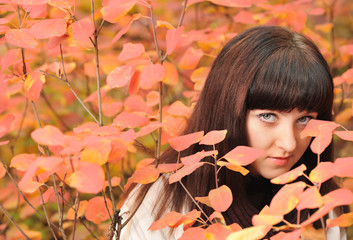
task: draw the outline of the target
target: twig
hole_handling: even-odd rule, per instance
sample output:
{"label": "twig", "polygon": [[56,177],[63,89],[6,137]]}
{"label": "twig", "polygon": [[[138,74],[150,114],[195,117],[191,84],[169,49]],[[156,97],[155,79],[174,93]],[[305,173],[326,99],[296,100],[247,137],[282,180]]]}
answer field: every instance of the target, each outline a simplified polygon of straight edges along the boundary
{"label": "twig", "polygon": [[0,202],[0,208],[7,217],[11,222],[11,223],[15,225],[15,226],[27,240],[31,240],[24,232],[20,227],[13,219],[7,211]]}
{"label": "twig", "polygon": [[79,196],[80,198],[80,193],[78,192],[76,193],[75,204],[75,209],[74,207],[75,212],[74,223],[72,236],[72,240],[76,239],[75,238],[76,227],[77,221],[77,215],[79,208],[80,200]]}
{"label": "twig", "polygon": [[83,225],[95,239],[100,240],[96,237],[98,236],[95,236],[95,235],[87,226],[84,222],[84,219],[81,217],[78,218]]}
{"label": "twig", "polygon": [[163,62],[162,61],[159,48],[158,45],[157,37],[156,34],[155,25],[155,21],[153,12],[153,8],[151,4],[150,6],[151,21],[152,27],[154,40],[156,51],[158,56],[159,62]]}
{"label": "twig", "polygon": [[150,149],[145,146],[145,145],[138,141],[139,140],[134,139],[134,146],[141,148],[143,151],[153,158],[158,161],[158,159]]}
{"label": "twig", "polygon": [[58,213],[59,221],[59,225],[60,231],[62,234],[63,239],[66,240],[67,238],[67,237],[64,231],[63,227],[62,218],[63,220],[62,212],[60,206],[59,195],[57,189],[56,181],[55,176],[55,174],[52,174],[53,181],[55,194],[57,203]]}
{"label": "twig", "polygon": [[105,164],[106,166],[107,177],[109,189],[111,201],[112,201],[113,208],[113,212],[114,214],[116,210],[115,199],[113,192],[111,181],[110,171],[109,166],[109,162],[108,162]]}
{"label": "twig", "polygon": [[24,121],[25,118],[27,113],[28,107],[28,99],[26,98],[25,108],[22,115],[20,123],[19,129],[15,137],[11,143],[10,149],[11,149],[12,154],[14,157],[14,149],[15,145],[19,138],[20,134],[21,134]]}
{"label": "twig", "polygon": [[54,75],[48,73],[44,71],[40,70],[40,72],[44,73],[46,75],[53,77],[62,81],[66,83],[78,101],[87,112],[94,120],[98,125],[99,123],[98,121],[92,113],[86,106],[83,102],[78,96],[72,87],[69,81],[66,80],[58,77]]}

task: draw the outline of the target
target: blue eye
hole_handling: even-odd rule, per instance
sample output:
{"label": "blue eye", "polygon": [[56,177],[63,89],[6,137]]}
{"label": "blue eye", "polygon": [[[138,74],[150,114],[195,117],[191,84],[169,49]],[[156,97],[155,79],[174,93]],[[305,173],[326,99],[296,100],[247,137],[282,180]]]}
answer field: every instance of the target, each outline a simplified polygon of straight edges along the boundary
{"label": "blue eye", "polygon": [[261,113],[263,114],[259,114],[258,117],[259,117],[261,121],[263,121],[267,123],[274,123],[276,120],[276,115],[272,113]]}
{"label": "blue eye", "polygon": [[301,117],[297,120],[299,124],[303,125],[307,125],[308,122],[312,119],[314,118],[311,116],[304,116],[302,117]]}

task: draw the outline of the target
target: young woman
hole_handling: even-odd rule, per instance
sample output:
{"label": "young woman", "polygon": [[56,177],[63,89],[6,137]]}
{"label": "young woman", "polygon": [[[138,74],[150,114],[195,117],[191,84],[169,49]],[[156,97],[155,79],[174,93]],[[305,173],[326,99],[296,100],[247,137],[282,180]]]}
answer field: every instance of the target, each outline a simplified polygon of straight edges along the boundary
{"label": "young woman", "polygon": [[[300,134],[310,119],[332,120],[333,84],[328,65],[313,42],[304,36],[280,27],[265,26],[249,29],[230,40],[215,59],[197,103],[182,135],[200,131],[227,130],[227,135],[224,141],[216,145],[219,158],[236,147],[242,145],[262,149],[266,154],[248,166],[250,173],[244,176],[237,172],[222,168],[218,174],[219,186],[226,185],[233,191],[233,203],[223,215],[227,224],[237,223],[243,228],[252,226],[251,218],[265,206],[269,204],[274,195],[283,186],[271,184],[270,180],[304,163],[309,173],[317,164],[317,157],[310,149],[311,137],[300,139]],[[122,230],[120,239],[177,239],[183,232],[180,227],[172,231],[165,229],[153,232],[147,230],[152,223],[170,211],[186,212],[197,208],[179,183],[169,184],[167,175],[162,175],[154,184],[137,186],[131,192],[121,211],[123,224],[130,214],[135,213],[127,224]],[[209,191],[215,188],[214,167],[206,164],[181,180],[193,197],[208,195]],[[161,155],[161,163],[176,163],[179,154],[170,148]],[[183,157],[204,150],[212,150],[203,145],[195,144],[181,153]],[[322,184],[320,190],[322,195],[338,187],[330,180]],[[332,147],[330,146],[321,154],[320,161],[332,161]],[[337,229],[329,233],[329,239],[344,239],[344,234]],[[298,213],[294,210],[285,217],[288,222],[296,223]],[[204,212],[209,215],[214,211],[210,208],[201,204]],[[300,213],[301,221],[309,217],[310,211]],[[202,160],[214,162],[213,158],[209,157]],[[270,230],[267,237],[276,233]],[[298,181],[308,181],[302,177]]]}

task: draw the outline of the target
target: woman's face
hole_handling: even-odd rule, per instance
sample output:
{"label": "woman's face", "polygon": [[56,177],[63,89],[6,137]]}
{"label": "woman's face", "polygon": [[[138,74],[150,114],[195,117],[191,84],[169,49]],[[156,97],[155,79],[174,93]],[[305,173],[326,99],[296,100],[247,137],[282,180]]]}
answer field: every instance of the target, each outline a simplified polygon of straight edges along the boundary
{"label": "woman's face", "polygon": [[303,111],[302,113],[297,109],[295,109],[290,112],[283,112],[279,111],[254,109],[248,112],[246,122],[246,129],[249,146],[255,148],[264,150],[265,154],[264,156],[258,159],[249,166],[253,174],[258,174],[268,179],[274,178],[284,173],[288,172],[301,157],[304,153],[310,143],[311,137],[300,138],[300,133],[305,127],[309,120],[317,117],[317,113]]}

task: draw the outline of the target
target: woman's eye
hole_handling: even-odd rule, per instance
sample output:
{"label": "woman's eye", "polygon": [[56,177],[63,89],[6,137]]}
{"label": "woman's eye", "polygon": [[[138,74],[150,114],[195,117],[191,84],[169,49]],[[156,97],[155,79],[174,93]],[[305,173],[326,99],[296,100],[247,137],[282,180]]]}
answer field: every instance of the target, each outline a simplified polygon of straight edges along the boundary
{"label": "woman's eye", "polygon": [[261,113],[263,114],[259,114],[259,116],[260,120],[265,122],[268,123],[274,123],[276,120],[276,115],[271,113]]}
{"label": "woman's eye", "polygon": [[308,122],[312,119],[314,118],[311,116],[302,116],[304,117],[300,117],[298,120],[298,123],[302,125],[307,125]]}

